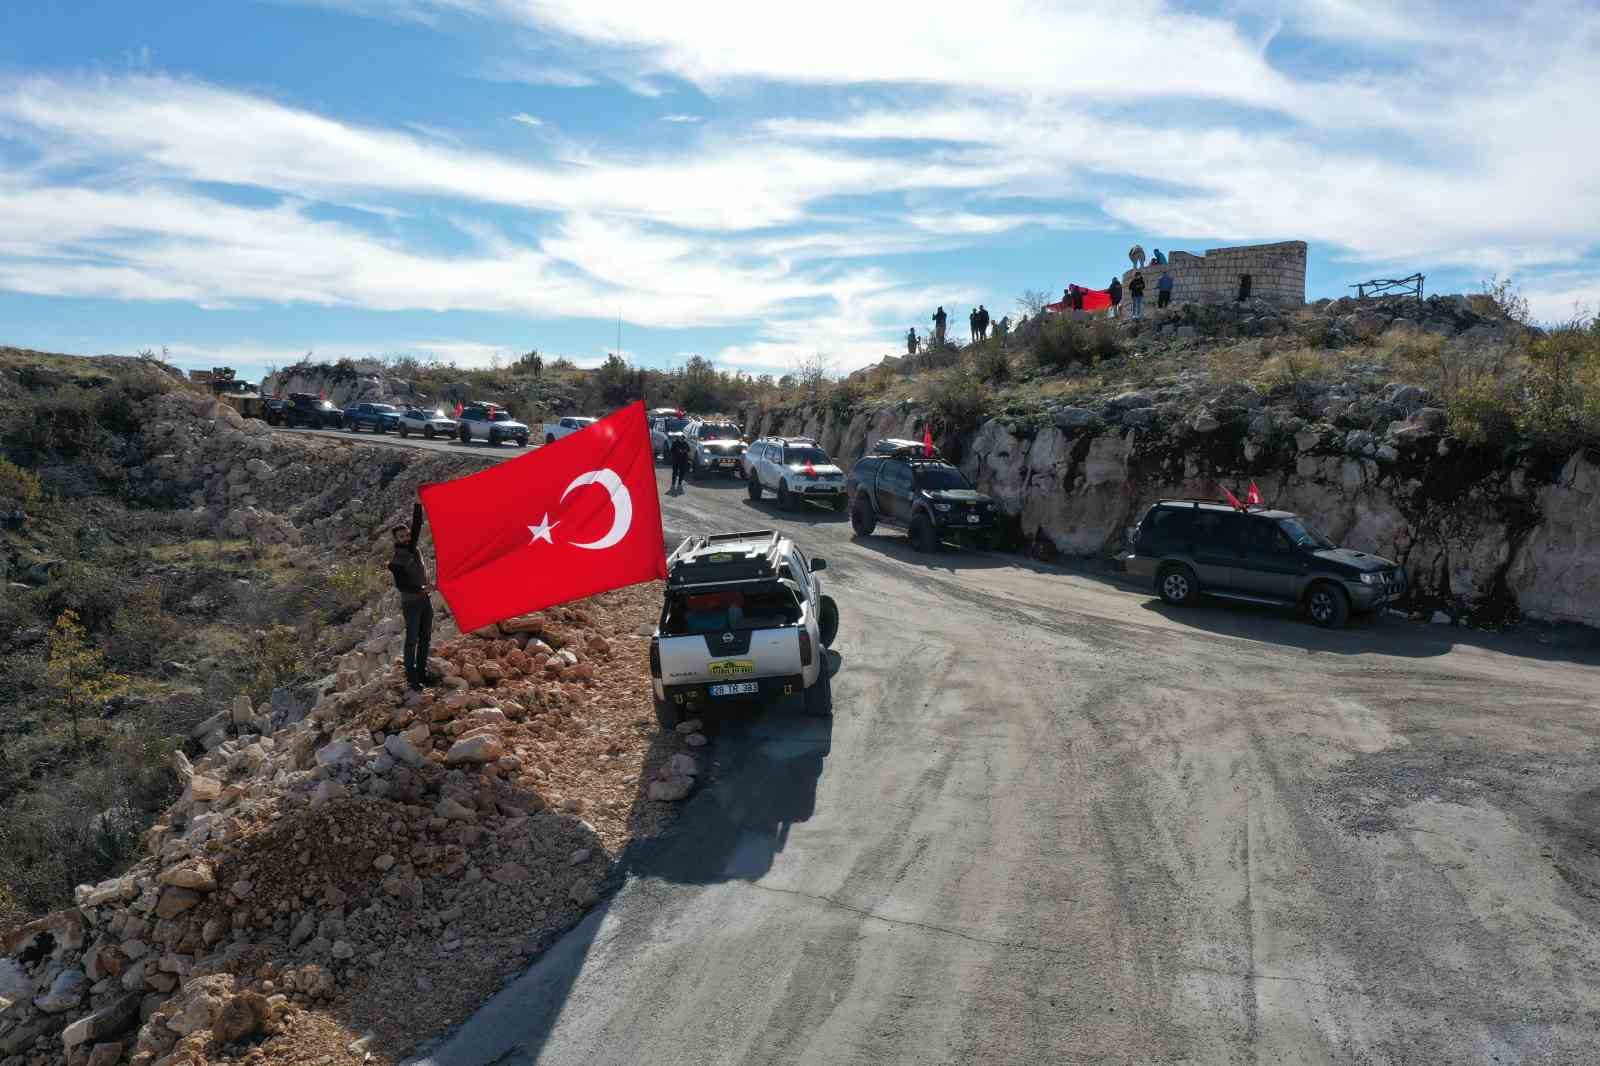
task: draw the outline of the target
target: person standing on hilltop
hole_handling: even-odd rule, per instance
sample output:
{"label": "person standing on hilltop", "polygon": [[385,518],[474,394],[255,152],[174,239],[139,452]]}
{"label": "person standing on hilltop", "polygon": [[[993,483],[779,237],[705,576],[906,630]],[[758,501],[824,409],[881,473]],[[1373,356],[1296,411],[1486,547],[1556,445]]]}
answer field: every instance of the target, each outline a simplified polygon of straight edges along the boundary
{"label": "person standing on hilltop", "polygon": [[411,689],[420,689],[426,685],[438,685],[440,678],[427,672],[433,616],[433,609],[428,590],[427,574],[417,545],[424,519],[423,507],[418,501],[414,506],[410,527],[400,524],[393,527],[393,554],[388,567],[394,578],[405,622],[403,661],[407,682]]}
{"label": "person standing on hilltop", "polygon": [[1169,306],[1174,286],[1173,280],[1170,274],[1163,272],[1157,282],[1158,296],[1157,307],[1161,309]]}
{"label": "person standing on hilltop", "polygon": [[1123,288],[1119,278],[1114,275],[1107,290],[1111,303],[1111,317],[1118,317],[1118,308],[1121,302],[1123,294]]}
{"label": "person standing on hilltop", "polygon": [[990,321],[990,315],[985,306],[980,304],[977,311],[978,319],[978,334],[980,340],[987,340]]}
{"label": "person standing on hilltop", "polygon": [[972,308],[969,312],[969,343],[976,343],[978,339],[978,318],[976,308]]}
{"label": "person standing on hilltop", "polygon": [[995,322],[994,327],[996,337],[1003,345],[1007,339],[1010,327],[1009,316],[1004,316]]}
{"label": "person standing on hilltop", "polygon": [[906,338],[907,352],[907,357],[915,357],[918,345],[918,339],[914,326],[908,330]]}
{"label": "person standing on hilltop", "polygon": [[1142,246],[1137,243],[1130,248],[1128,254],[1129,258],[1135,270],[1140,270],[1145,265],[1146,255]]}
{"label": "person standing on hilltop", "polygon": [[1142,315],[1142,303],[1146,285],[1142,272],[1136,271],[1128,286],[1128,292],[1131,298],[1132,308],[1132,318],[1139,319]]}
{"label": "person standing on hilltop", "polygon": [[943,348],[945,341],[947,315],[941,304],[932,317],[935,328],[935,333],[933,343],[934,348],[938,349]]}

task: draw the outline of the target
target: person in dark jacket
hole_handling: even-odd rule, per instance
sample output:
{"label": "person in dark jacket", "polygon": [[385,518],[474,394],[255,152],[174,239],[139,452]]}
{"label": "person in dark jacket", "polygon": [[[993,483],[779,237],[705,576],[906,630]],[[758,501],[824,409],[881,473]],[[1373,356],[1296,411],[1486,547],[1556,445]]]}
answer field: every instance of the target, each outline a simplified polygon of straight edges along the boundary
{"label": "person in dark jacket", "polygon": [[1131,298],[1132,306],[1132,316],[1135,320],[1142,316],[1142,303],[1146,285],[1142,273],[1137,271],[1128,286],[1128,293]]}
{"label": "person in dark jacket", "polygon": [[1111,304],[1111,312],[1113,317],[1117,316],[1118,312],[1118,308],[1121,302],[1123,294],[1123,288],[1119,278],[1114,276],[1109,285],[1107,291]]}
{"label": "person in dark jacket", "polygon": [[689,472],[692,463],[690,446],[686,438],[680,434],[672,439],[669,449],[673,469],[672,477],[671,490],[681,489]]}
{"label": "person in dark jacket", "polygon": [[932,317],[936,329],[932,343],[933,348],[940,349],[944,347],[946,330],[947,315],[941,304]]}
{"label": "person in dark jacket", "polygon": [[426,571],[417,545],[424,518],[423,506],[418,502],[414,506],[410,528],[400,524],[393,528],[394,550],[389,566],[399,593],[406,627],[403,660],[408,685],[414,689],[439,684],[440,678],[427,672],[433,615]]}
{"label": "person in dark jacket", "polygon": [[984,305],[980,304],[977,311],[978,319],[978,335],[980,340],[987,340],[988,337],[991,318],[989,313]]}

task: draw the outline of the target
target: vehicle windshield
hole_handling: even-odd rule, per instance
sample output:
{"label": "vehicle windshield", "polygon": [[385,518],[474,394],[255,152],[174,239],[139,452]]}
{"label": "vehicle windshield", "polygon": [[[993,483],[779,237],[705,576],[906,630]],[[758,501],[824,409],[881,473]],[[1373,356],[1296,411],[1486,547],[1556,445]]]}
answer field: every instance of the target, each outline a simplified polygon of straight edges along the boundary
{"label": "vehicle windshield", "polygon": [[1336,546],[1329,538],[1305,524],[1299,518],[1285,518],[1278,521],[1279,527],[1297,547],[1309,547],[1319,549],[1332,548]]}
{"label": "vehicle windshield", "polygon": [[971,489],[970,485],[958,469],[947,466],[928,466],[917,470],[915,480],[917,488],[934,491],[956,489]]}
{"label": "vehicle windshield", "polygon": [[820,448],[806,447],[794,447],[784,449],[784,460],[786,465],[822,465],[830,463],[826,453]]}
{"label": "vehicle windshield", "polygon": [[673,417],[665,419],[664,424],[664,432],[670,433],[675,432],[681,432],[688,423],[689,419]]}
{"label": "vehicle windshield", "polygon": [[391,413],[397,410],[394,406],[385,404],[372,404],[372,409],[379,412],[387,413]]}
{"label": "vehicle windshield", "polygon": [[699,429],[698,438],[702,440],[729,439],[739,438],[739,432],[736,426],[729,424],[704,424]]}

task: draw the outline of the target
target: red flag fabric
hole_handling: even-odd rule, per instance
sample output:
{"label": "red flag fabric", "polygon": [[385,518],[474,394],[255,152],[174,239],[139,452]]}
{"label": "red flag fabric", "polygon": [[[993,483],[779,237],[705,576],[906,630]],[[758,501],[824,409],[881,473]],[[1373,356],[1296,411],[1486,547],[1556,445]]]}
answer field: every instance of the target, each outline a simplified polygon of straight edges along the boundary
{"label": "red flag fabric", "polygon": [[925,425],[923,441],[925,456],[930,458],[934,455],[935,449],[930,424]]}
{"label": "red flag fabric", "polygon": [[319,401],[326,401],[325,390],[319,390]]}
{"label": "red flag fabric", "polygon": [[1245,501],[1247,505],[1264,505],[1264,499],[1257,485],[1252,481]]}
{"label": "red flag fabric", "polygon": [[[1087,311],[1105,310],[1112,306],[1109,293],[1103,290],[1082,289],[1083,301],[1082,310]],[[1067,300],[1063,300],[1055,303],[1045,305],[1044,310],[1053,313],[1060,313],[1071,309]]]}
{"label": "red flag fabric", "polygon": [[437,585],[465,633],[500,620],[623,586],[666,577],[666,559],[651,444],[642,401],[535,451],[463,478],[422,487],[419,494],[433,534],[437,564]]}
{"label": "red flag fabric", "polygon": [[1222,490],[1227,503],[1236,509],[1242,509],[1245,507],[1225,486]]}
{"label": "red flag fabric", "polygon": [[456,403],[454,410],[454,417],[460,418],[463,412],[463,404],[459,399]]}

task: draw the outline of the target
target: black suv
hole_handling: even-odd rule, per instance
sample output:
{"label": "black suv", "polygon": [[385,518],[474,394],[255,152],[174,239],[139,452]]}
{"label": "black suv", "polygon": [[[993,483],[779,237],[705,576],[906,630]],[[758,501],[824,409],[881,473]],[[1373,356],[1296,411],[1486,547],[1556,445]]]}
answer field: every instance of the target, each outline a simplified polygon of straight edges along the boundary
{"label": "black suv", "polygon": [[318,397],[305,393],[292,393],[285,399],[270,399],[265,402],[264,418],[270,425],[305,426],[316,428],[340,428],[343,420],[343,412],[333,404]]}
{"label": "black suv", "polygon": [[1171,605],[1190,605],[1204,595],[1267,604],[1300,606],[1319,626],[1336,627],[1345,623],[1350,613],[1378,610],[1405,592],[1405,570],[1388,559],[1337,546],[1294,513],[1260,507],[1236,508],[1227,504],[1193,500],[1163,500],[1152,506],[1131,536],[1133,552],[1124,559],[1128,573],[1152,579],[1158,596]]}
{"label": "black suv", "polygon": [[935,448],[931,457],[921,442],[882,439],[852,469],[845,486],[853,530],[859,536],[871,535],[879,523],[908,530],[912,546],[919,551],[935,551],[943,541],[951,540],[978,547],[989,547],[999,512],[996,503],[989,497],[976,491],[958,469],[941,457]]}

